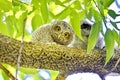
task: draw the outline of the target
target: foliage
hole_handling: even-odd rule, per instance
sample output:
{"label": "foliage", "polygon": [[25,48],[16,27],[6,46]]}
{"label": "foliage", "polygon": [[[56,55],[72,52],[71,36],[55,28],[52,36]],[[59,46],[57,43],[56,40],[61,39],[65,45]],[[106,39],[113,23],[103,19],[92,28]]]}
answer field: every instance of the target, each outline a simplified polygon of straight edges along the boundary
{"label": "foliage", "polygon": [[[114,52],[114,46],[115,40],[120,46],[120,30],[116,24],[120,22],[115,22],[110,19],[109,20],[113,28],[113,30],[110,30],[108,26],[105,24],[109,23],[105,20],[108,18],[109,15],[113,20],[120,15],[120,14],[117,14],[114,10],[108,9],[110,5],[115,1],[113,0],[0,0],[0,32],[11,37],[18,39],[20,39],[22,34],[23,26],[25,26],[25,38],[24,38],[26,41],[30,39],[30,36],[32,32],[33,31],[38,27],[42,25],[50,22],[54,20],[67,20],[72,26],[75,32],[80,39],[82,39],[81,33],[81,29],[79,27],[81,23],[82,20],[87,19],[88,19],[94,23],[91,30],[88,42],[88,46],[87,50],[88,52],[93,49],[95,45],[98,38],[99,32],[101,32],[105,38],[105,43],[107,51],[106,56],[106,65],[112,56]],[[103,30],[103,24],[105,25],[106,31],[104,34]],[[4,72],[3,75],[4,77]]]}

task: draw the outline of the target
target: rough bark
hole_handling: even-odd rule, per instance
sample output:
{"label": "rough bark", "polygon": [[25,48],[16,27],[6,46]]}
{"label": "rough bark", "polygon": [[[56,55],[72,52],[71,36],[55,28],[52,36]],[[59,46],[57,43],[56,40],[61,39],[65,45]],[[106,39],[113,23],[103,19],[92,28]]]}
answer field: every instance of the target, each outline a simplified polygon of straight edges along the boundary
{"label": "rough bark", "polygon": [[[59,72],[63,75],[64,73],[64,77],[62,76],[63,80],[67,75],[74,73],[81,72],[93,72],[97,73],[102,77],[106,74],[112,72],[120,73],[120,65],[119,63],[115,70],[112,71],[111,69],[113,68],[118,58],[115,58],[111,60],[110,61],[106,66],[107,67],[103,67],[105,62],[105,52],[100,50],[92,50],[91,53],[87,54],[86,51],[87,50],[82,49],[72,48],[58,45],[52,44],[44,44],[28,42],[24,42],[24,46],[22,52],[21,60],[20,64],[22,67],[37,68],[47,69],[61,71]],[[21,45],[21,42],[19,41],[4,35],[0,34],[0,62],[2,63],[6,63],[14,66],[15,65],[17,64],[18,53]],[[61,76],[60,77],[59,75],[58,80],[60,80]]]}

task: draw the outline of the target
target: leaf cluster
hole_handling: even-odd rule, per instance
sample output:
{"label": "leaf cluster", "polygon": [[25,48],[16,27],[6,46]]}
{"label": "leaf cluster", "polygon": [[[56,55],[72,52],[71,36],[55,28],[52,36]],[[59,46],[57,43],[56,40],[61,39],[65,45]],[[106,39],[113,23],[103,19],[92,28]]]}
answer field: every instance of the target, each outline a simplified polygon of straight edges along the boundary
{"label": "leaf cluster", "polygon": [[[25,26],[25,40],[29,40],[30,38],[30,34],[37,28],[42,25],[50,22],[54,20],[65,20],[67,19],[68,21],[72,26],[76,34],[79,38],[83,40],[82,38],[80,26],[82,21],[85,19],[87,19],[91,21],[93,23],[88,41],[88,45],[87,50],[89,52],[93,49],[96,43],[100,32],[103,34],[106,48],[106,63],[104,64],[107,64],[109,60],[110,60],[114,53],[114,43],[117,42],[119,46],[120,44],[120,30],[116,24],[120,22],[115,22],[110,19],[109,19],[109,23],[111,23],[113,30],[110,29],[107,24],[108,22],[106,19],[107,19],[109,15],[112,19],[116,19],[120,14],[111,9],[108,9],[110,5],[115,1],[113,0],[30,0],[26,1],[22,0],[0,0],[0,32],[2,33],[10,36],[17,39],[20,39],[22,34],[23,26]],[[105,25],[106,31],[107,32],[103,32],[104,27],[102,26]]]}

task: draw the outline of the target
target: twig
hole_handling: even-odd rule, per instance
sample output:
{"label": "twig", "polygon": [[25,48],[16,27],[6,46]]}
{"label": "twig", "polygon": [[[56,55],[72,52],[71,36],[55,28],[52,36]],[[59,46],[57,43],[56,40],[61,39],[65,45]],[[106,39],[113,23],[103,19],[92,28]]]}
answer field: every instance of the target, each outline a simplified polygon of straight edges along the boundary
{"label": "twig", "polygon": [[25,27],[26,19],[25,17],[24,24],[22,34],[21,45],[19,51],[17,63],[16,70],[16,78],[17,80],[17,76],[20,65],[20,61],[22,54],[21,55],[22,51],[22,50],[24,46],[24,39]]}
{"label": "twig", "polygon": [[115,23],[120,23],[120,21],[116,21]]}
{"label": "twig", "polygon": [[[120,62],[120,56],[119,58],[115,64],[115,65],[112,70],[112,71],[116,69],[116,68]],[[120,35],[120,30],[119,33]]]}
{"label": "twig", "polygon": [[116,63],[113,69],[111,70],[114,71],[115,70],[120,61],[120,58],[119,58]]}

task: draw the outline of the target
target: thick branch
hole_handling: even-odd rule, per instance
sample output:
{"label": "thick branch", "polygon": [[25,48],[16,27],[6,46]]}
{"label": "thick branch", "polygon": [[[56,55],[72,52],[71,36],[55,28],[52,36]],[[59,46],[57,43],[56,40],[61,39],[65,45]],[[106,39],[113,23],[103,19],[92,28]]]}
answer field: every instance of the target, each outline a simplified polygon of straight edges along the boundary
{"label": "thick branch", "polygon": [[[22,67],[39,68],[49,69],[53,70],[57,70],[63,73],[69,74],[79,72],[95,72],[99,74],[102,76],[106,74],[111,72],[111,70],[114,66],[118,58],[115,58],[109,62],[107,66],[104,68],[103,68],[105,60],[105,53],[99,50],[92,50],[90,54],[86,54],[86,50],[74,48],[67,47],[58,45],[50,44],[43,44],[37,43],[25,42],[24,45],[21,58],[21,63],[20,63]],[[5,36],[1,34],[0,35],[0,62],[5,63],[12,65],[16,65],[17,63],[18,53],[21,45],[20,41],[13,39],[9,37]],[[115,72],[120,73],[120,64],[118,64],[118,65],[114,71],[112,72]]]}

